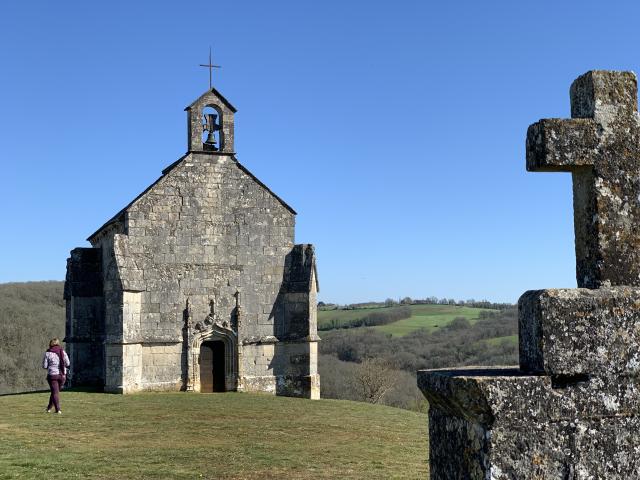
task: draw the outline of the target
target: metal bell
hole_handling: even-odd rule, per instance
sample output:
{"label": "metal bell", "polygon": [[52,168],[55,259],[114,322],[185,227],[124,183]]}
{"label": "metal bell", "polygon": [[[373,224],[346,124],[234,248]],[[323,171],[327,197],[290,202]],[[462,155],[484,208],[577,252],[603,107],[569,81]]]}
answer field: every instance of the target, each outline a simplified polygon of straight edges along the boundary
{"label": "metal bell", "polygon": [[208,132],[208,135],[205,144],[208,148],[213,150],[217,150],[215,137],[214,132],[220,130],[220,126],[216,122],[218,115],[216,114],[204,114],[204,124],[203,129]]}

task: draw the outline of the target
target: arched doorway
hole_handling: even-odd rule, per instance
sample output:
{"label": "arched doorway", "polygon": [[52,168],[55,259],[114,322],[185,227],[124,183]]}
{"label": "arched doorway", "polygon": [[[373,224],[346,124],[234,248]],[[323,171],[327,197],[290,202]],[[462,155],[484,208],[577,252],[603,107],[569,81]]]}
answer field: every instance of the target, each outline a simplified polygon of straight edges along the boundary
{"label": "arched doorway", "polygon": [[188,375],[186,389],[187,391],[206,392],[216,392],[233,391],[237,390],[238,367],[237,338],[234,332],[217,324],[208,325],[204,328],[198,323],[193,331],[189,333],[187,357],[188,361],[187,368]]}
{"label": "arched doorway", "polygon": [[204,341],[200,347],[200,356],[199,360],[200,366],[200,391],[204,393],[217,392],[226,392],[225,343],[221,340]]}

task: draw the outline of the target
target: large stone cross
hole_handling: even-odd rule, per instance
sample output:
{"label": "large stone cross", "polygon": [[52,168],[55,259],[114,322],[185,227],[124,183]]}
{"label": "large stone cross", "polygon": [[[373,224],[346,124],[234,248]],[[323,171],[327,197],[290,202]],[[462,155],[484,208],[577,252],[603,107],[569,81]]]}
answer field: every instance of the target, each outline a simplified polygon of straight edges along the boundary
{"label": "large stone cross", "polygon": [[570,88],[571,104],[571,119],[544,119],[530,126],[527,133],[527,171],[570,171],[573,177],[574,217],[577,283],[579,287],[594,288],[610,285],[627,285],[640,286],[640,124],[637,108],[637,80],[634,72],[590,71],[575,80]]}

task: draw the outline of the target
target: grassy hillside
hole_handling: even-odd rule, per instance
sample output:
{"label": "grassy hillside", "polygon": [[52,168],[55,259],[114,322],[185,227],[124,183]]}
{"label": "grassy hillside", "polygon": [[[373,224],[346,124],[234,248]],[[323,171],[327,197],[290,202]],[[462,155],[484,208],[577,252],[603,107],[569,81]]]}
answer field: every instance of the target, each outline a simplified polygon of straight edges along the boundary
{"label": "grassy hillside", "polygon": [[[372,327],[382,332],[391,334],[395,336],[403,336],[422,328],[432,331],[448,325],[454,318],[461,317],[467,318],[472,323],[479,318],[480,313],[486,309],[452,305],[444,305],[423,304],[406,306],[411,309],[411,317],[388,324]],[[362,308],[346,310],[318,310],[318,326],[333,324],[344,325],[356,319],[362,318],[374,312],[383,312],[389,310],[397,309],[399,307],[379,307],[375,308]]]}
{"label": "grassy hillside", "polygon": [[157,393],[126,396],[75,392],[62,392],[63,415],[44,414],[47,394],[30,394],[0,397],[0,445],[0,479],[80,478],[99,479],[125,478],[130,479],[274,479],[278,478],[315,479],[357,478],[366,479],[408,479],[427,478],[427,415],[394,408],[347,401],[329,400],[314,401],[240,393],[215,394]]}
{"label": "grassy hillside", "polygon": [[49,339],[56,336],[62,339],[65,334],[65,321],[63,291],[63,282],[29,282],[27,283],[12,283],[0,284],[0,380],[0,394],[22,391],[28,391],[47,388],[46,375],[41,366],[42,356],[48,345]]}
{"label": "grassy hillside", "polygon": [[[380,401],[385,404],[403,408],[423,410],[427,407],[424,398],[416,386],[415,371],[422,369],[452,367],[472,365],[518,365],[518,330],[517,309],[513,307],[496,311],[482,311],[478,319],[472,321],[457,317],[438,327],[417,329],[405,335],[391,335],[383,332],[378,328],[360,328],[336,329],[321,333],[322,340],[319,344],[319,368],[322,381],[322,395],[326,398],[336,398],[365,401],[367,397],[362,387],[362,379],[366,379],[373,366],[377,374],[377,385],[383,384],[391,387]],[[378,365],[370,365],[373,359],[377,361]],[[376,383],[368,380],[369,386]]]}

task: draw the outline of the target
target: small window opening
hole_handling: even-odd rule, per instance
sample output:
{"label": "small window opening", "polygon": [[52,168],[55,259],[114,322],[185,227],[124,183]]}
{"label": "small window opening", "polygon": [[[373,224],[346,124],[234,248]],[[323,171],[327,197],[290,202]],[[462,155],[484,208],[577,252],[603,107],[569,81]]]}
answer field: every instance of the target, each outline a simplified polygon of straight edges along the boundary
{"label": "small window opening", "polygon": [[220,121],[221,116],[219,112],[212,107],[207,106],[203,110],[202,116],[203,132],[202,136],[203,148],[204,150],[213,151],[218,151],[222,149],[220,130],[221,130]]}

